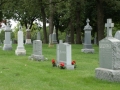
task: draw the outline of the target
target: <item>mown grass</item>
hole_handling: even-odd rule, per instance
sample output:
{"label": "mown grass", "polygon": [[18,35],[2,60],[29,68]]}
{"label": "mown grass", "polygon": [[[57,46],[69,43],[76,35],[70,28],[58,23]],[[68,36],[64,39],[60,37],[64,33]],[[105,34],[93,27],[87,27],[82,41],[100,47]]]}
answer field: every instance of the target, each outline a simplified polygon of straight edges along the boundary
{"label": "mown grass", "polygon": [[120,88],[120,83],[116,83],[99,80],[95,78],[95,68],[99,67],[98,61],[99,57],[98,52],[98,46],[96,45],[94,45],[95,53],[93,54],[86,54],[81,52],[82,46],[83,45],[72,45],[72,59],[75,60],[76,60],[77,66],[78,67],[74,70],[63,70],[56,67],[52,67],[51,60],[52,58],[56,59],[56,46],[52,47],[48,47],[48,45],[47,44],[43,44],[43,55],[49,60],[45,61],[40,61],[42,62],[36,61],[28,60],[28,58],[32,53],[32,45],[25,45],[25,48],[27,52],[26,56],[16,56],[15,54],[16,46],[18,46],[14,44],[13,46],[13,50],[11,51],[3,51],[1,47],[0,54],[0,90],[119,90]]}

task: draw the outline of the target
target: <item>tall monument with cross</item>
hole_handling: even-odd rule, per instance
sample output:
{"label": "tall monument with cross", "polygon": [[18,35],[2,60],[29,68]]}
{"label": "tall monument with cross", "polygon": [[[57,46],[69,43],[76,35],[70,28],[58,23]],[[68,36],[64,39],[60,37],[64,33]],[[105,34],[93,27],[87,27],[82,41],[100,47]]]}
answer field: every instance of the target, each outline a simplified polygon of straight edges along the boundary
{"label": "tall monument with cross", "polygon": [[103,80],[106,80],[112,82],[120,82],[120,40],[116,39],[117,38],[112,37],[112,28],[114,27],[114,23],[112,23],[112,19],[107,19],[107,24],[106,22],[105,26],[107,30],[107,36],[103,39],[99,41],[99,67],[95,69],[95,74],[96,78]]}
{"label": "tall monument with cross", "polygon": [[84,42],[83,49],[81,49],[81,52],[88,53],[94,53],[94,49],[92,48],[91,39],[91,34],[92,28],[89,24],[90,20],[88,19],[86,20],[87,24],[84,28],[84,32],[85,30],[84,35]]}

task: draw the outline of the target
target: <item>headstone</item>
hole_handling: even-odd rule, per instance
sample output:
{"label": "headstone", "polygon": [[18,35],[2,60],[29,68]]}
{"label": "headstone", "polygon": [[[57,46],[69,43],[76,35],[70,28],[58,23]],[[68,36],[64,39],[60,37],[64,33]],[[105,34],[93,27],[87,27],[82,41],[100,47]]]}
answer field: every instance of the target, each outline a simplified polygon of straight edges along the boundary
{"label": "headstone", "polygon": [[38,31],[37,34],[37,40],[41,40],[40,33],[40,31]]}
{"label": "headstone", "polygon": [[72,59],[71,49],[71,45],[67,43],[59,43],[61,44],[57,44],[57,66],[59,66],[60,62],[64,62],[65,64],[66,69],[72,69],[70,70],[74,69],[74,65],[71,65],[71,60],[72,62],[71,57]]}
{"label": "headstone", "polygon": [[23,35],[23,31],[22,31],[20,26],[18,33],[18,43],[16,51],[15,49],[15,54],[18,55],[26,55],[26,50],[24,48]]}
{"label": "headstone", "polygon": [[119,40],[120,40],[120,31],[118,30],[115,34],[115,36],[114,37]]}
{"label": "headstone", "polygon": [[49,47],[53,47],[54,46],[52,42],[52,34],[50,34],[49,37]]}
{"label": "headstone", "polygon": [[107,24],[106,22],[105,27],[107,27],[107,36],[103,39],[99,41],[99,67],[95,69],[96,78],[103,80],[106,80],[112,82],[120,82],[120,40],[116,39],[117,38],[112,37],[112,29],[114,26],[114,22],[113,24],[111,19],[107,19]]}
{"label": "headstone", "polygon": [[94,37],[94,43],[96,46],[97,42],[97,37]]}
{"label": "headstone", "polygon": [[57,44],[56,33],[55,26],[53,31],[52,38],[52,42],[53,44]]}
{"label": "headstone", "polygon": [[71,42],[70,34],[69,36],[67,33],[66,37],[66,41],[65,42],[70,44]]}
{"label": "headstone", "polygon": [[32,44],[31,39],[31,30],[29,29],[30,25],[27,25],[28,28],[26,30],[26,40],[25,44]]}
{"label": "headstone", "polygon": [[44,60],[44,56],[42,54],[42,41],[40,40],[34,40],[33,43],[33,53],[30,57],[30,59],[31,59],[35,60],[40,61]]}
{"label": "headstone", "polygon": [[12,31],[9,24],[7,23],[6,27],[5,25],[5,31],[4,29],[5,33],[5,38],[4,43],[3,50],[12,50],[12,47],[11,34]]}
{"label": "headstone", "polygon": [[63,40],[59,40],[59,43],[63,43]]}
{"label": "headstone", "polygon": [[84,42],[83,49],[81,49],[81,52],[88,53],[94,53],[94,49],[92,48],[91,39],[91,32],[92,28],[89,24],[90,20],[88,19],[86,20],[87,24],[84,28],[85,33]]}

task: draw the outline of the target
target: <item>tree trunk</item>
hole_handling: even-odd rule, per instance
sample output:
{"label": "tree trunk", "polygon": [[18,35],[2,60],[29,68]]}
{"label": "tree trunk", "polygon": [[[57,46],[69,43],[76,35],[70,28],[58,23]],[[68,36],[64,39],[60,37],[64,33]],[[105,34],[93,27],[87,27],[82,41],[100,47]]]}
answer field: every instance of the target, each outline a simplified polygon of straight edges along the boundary
{"label": "tree trunk", "polygon": [[97,32],[98,38],[98,42],[102,39],[104,38],[104,17],[103,4],[102,6],[103,1],[101,0],[97,0]]}
{"label": "tree trunk", "polygon": [[50,3],[49,8],[50,12],[49,21],[49,34],[52,34],[53,32],[53,26],[54,28],[53,21],[54,9],[54,7],[52,1],[53,0],[49,0]]}
{"label": "tree trunk", "polygon": [[43,6],[42,5],[41,10],[43,21],[43,29],[44,39],[44,43],[48,43],[47,33],[46,28],[46,16],[45,11]]}
{"label": "tree trunk", "polygon": [[69,24],[70,32],[71,40],[71,44],[74,44],[74,28],[72,22],[72,18]]}
{"label": "tree trunk", "polygon": [[82,43],[81,40],[81,33],[80,20],[80,15],[81,11],[79,9],[76,13],[76,24],[77,22],[76,31],[76,44],[81,44]]}

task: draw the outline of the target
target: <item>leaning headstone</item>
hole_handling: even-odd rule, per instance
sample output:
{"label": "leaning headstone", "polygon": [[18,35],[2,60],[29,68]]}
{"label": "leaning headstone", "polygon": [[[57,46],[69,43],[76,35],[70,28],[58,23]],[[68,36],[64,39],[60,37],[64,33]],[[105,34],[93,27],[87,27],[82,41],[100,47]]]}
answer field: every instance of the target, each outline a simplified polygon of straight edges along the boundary
{"label": "leaning headstone", "polygon": [[115,36],[114,37],[119,40],[120,40],[120,31],[118,30],[115,34]]}
{"label": "leaning headstone", "polygon": [[89,24],[90,20],[88,19],[86,20],[87,24],[84,28],[85,33],[84,42],[83,49],[81,49],[81,52],[88,53],[94,53],[94,49],[92,48],[91,39],[91,32],[92,28]]}
{"label": "leaning headstone", "polygon": [[112,82],[120,82],[120,40],[116,39],[117,38],[112,37],[112,29],[114,26],[114,22],[113,24],[111,19],[107,19],[107,24],[106,22],[105,26],[107,29],[107,36],[103,39],[99,41],[99,67],[95,69],[96,78],[103,80],[106,80]]}
{"label": "leaning headstone", "polygon": [[52,42],[53,44],[57,44],[56,33],[55,26],[53,31],[52,38]]}
{"label": "leaning headstone", "polygon": [[42,41],[40,40],[34,40],[33,43],[33,54],[28,58],[30,59],[40,61],[45,60],[43,55],[42,54]]}
{"label": "leaning headstone", "polygon": [[74,65],[71,65],[71,60],[72,62],[71,57],[72,59],[71,49],[71,45],[67,43],[59,43],[61,44],[57,44],[57,66],[59,66],[60,62],[66,63],[65,64],[66,69],[72,69],[70,70],[74,69]]}
{"label": "leaning headstone", "polygon": [[24,49],[23,36],[23,31],[22,31],[20,26],[18,33],[18,43],[16,51],[15,49],[15,54],[18,55],[26,55],[26,50]]}
{"label": "leaning headstone", "polygon": [[40,31],[38,31],[37,34],[37,40],[41,40],[40,33]]}
{"label": "leaning headstone", "polygon": [[11,34],[12,31],[9,24],[7,23],[6,27],[5,25],[5,31],[4,29],[5,33],[5,38],[4,43],[3,50],[12,50],[12,47]]}

